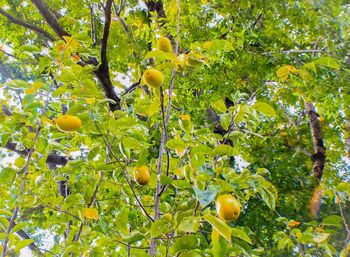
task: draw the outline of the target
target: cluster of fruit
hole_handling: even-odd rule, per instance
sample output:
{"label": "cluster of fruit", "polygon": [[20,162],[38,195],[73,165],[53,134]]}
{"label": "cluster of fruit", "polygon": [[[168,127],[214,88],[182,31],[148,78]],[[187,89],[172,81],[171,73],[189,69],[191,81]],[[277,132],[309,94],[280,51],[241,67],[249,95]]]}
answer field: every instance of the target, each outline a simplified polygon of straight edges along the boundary
{"label": "cluster of fruit", "polygon": [[[238,200],[234,196],[227,194],[218,197],[216,203],[216,210],[219,217],[224,220],[228,221],[232,221],[237,219],[240,214],[240,205]],[[80,128],[82,124],[81,120],[77,117],[72,115],[62,115],[56,119],[56,125],[58,129],[64,132],[72,132],[76,131]],[[152,88],[160,88],[164,81],[164,75],[159,70],[153,69],[147,69],[143,74],[142,79],[146,85]],[[150,180],[150,175],[149,168],[145,165],[141,166],[136,166],[133,173],[134,179],[136,183],[142,186],[148,185]],[[169,39],[165,37],[161,37],[157,42],[157,49],[164,52],[172,52],[172,47],[171,43]]]}

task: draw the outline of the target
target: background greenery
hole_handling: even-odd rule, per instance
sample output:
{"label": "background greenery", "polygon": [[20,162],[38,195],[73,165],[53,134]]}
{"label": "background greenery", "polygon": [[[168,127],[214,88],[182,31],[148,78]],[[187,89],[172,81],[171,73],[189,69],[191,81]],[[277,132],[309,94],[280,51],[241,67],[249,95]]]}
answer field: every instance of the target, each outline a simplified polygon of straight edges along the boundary
{"label": "background greenery", "polygon": [[[347,256],[349,252],[350,227],[349,136],[349,44],[350,6],[348,1],[329,0],[267,1],[223,0],[105,1],[88,0],[80,1],[49,0],[41,9],[42,1],[0,0],[1,131],[0,212],[0,235],[2,256],[18,256],[21,249],[27,246],[38,256],[148,256],[150,244],[156,245],[156,256]],[[241,202],[241,214],[237,221],[226,223],[216,218],[215,199],[224,192],[234,194]],[[320,126],[327,156],[321,180],[312,176],[315,156],[311,132],[315,124]],[[165,77],[162,93],[148,89],[140,80],[144,70],[152,66],[163,72]],[[54,120],[65,112],[79,117],[84,124],[77,133],[63,133],[57,129]],[[151,172],[151,183],[143,188],[133,181],[133,167],[147,164]],[[165,54],[156,50],[156,39],[165,35],[173,41],[174,54]],[[304,103],[314,106],[317,119],[311,122]],[[47,20],[42,10],[47,10],[59,23],[55,24]],[[64,183],[68,185],[70,194],[58,190]],[[108,25],[108,11],[111,11],[111,21]]]}

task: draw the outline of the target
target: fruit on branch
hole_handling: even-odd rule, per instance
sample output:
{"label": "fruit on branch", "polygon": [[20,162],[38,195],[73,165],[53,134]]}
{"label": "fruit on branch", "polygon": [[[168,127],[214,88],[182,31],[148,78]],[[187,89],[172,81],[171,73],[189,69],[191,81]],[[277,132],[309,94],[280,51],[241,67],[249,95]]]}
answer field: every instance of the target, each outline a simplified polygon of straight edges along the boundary
{"label": "fruit on branch", "polygon": [[150,180],[150,175],[149,170],[147,166],[143,165],[144,166],[136,166],[134,169],[134,178],[135,180],[138,184],[143,186],[148,184]]}
{"label": "fruit on branch", "polygon": [[145,71],[143,75],[143,80],[147,86],[154,88],[160,88],[164,81],[164,75],[160,71],[153,69],[149,69]]}
{"label": "fruit on branch", "polygon": [[240,214],[240,205],[238,201],[234,196],[227,194],[223,195],[222,195],[217,199],[216,203],[216,207],[217,213],[220,218],[228,221],[232,221],[237,219]]}
{"label": "fruit on branch", "polygon": [[59,130],[66,132],[70,132],[78,130],[81,127],[82,123],[80,119],[78,117],[70,115],[60,115],[56,120],[56,126],[57,126]]}
{"label": "fruit on branch", "polygon": [[169,39],[165,37],[160,37],[162,38],[158,39],[157,44],[157,49],[164,52],[172,52],[172,47],[171,43]]}

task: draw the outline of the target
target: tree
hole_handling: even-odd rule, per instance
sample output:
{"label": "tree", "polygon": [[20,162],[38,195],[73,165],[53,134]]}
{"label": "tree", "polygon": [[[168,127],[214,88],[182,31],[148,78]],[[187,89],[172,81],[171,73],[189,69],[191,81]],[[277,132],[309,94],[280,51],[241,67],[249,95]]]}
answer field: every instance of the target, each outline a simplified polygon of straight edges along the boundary
{"label": "tree", "polygon": [[[347,256],[350,249],[350,197],[349,166],[350,140],[348,31],[350,20],[347,14],[350,8],[346,1],[261,1],[208,1],[172,0],[122,1],[0,0],[1,84],[2,102],[0,142],[2,146],[0,180],[0,232],[2,256],[18,256],[23,247],[28,247],[34,256],[269,256]],[[240,212],[238,219],[231,221],[221,220],[215,209],[216,198],[226,193],[239,200]],[[157,69],[165,75],[161,88],[148,87],[141,76],[148,69]],[[63,132],[58,117],[69,115],[79,118],[69,132]],[[168,47],[157,49],[157,39],[167,37],[172,45],[172,52]]]}

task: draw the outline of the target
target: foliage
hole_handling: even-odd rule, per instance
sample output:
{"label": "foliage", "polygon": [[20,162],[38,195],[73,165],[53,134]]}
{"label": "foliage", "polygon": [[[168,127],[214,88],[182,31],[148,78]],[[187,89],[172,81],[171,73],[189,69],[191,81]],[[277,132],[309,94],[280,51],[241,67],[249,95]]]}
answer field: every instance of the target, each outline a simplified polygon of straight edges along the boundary
{"label": "foliage", "polygon": [[[40,13],[34,3],[43,1],[0,0],[0,37],[1,99],[2,103],[0,141],[2,147],[0,171],[0,225],[1,253],[7,245],[7,256],[18,256],[22,248],[29,246],[33,255],[58,256],[176,256],[186,257],[223,256],[347,256],[350,250],[350,185],[349,174],[350,102],[348,45],[350,19],[347,1],[323,0],[274,1],[186,0],[143,1],[127,0],[113,3],[109,0],[102,4],[97,0],[81,1],[49,0],[46,4],[67,34],[60,36]],[[326,161],[321,181],[311,175],[316,158],[309,114],[305,112],[305,102],[313,103],[319,117],[313,121],[320,125],[326,150]],[[242,207],[237,221],[226,222],[217,217],[214,201],[222,194],[234,194]],[[55,120],[63,114],[75,116],[81,120],[81,126],[76,132],[63,132],[56,127]],[[164,75],[163,87],[149,88],[142,79],[145,69],[159,69]],[[145,165],[150,174],[149,184],[142,186],[134,182],[134,169]],[[164,52],[156,48],[158,38],[167,36],[172,42],[173,51]],[[47,35],[28,28],[8,18],[4,12],[45,31],[56,40],[49,40]],[[109,79],[120,102],[116,106],[116,100],[108,86]],[[109,33],[107,48],[103,44],[106,28]],[[107,26],[108,9],[112,10],[110,27]],[[156,246],[156,253],[148,250]],[[102,51],[107,50],[107,61]]]}

